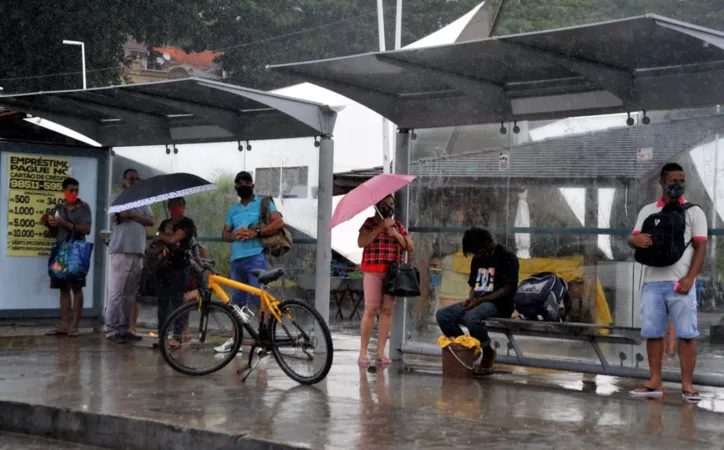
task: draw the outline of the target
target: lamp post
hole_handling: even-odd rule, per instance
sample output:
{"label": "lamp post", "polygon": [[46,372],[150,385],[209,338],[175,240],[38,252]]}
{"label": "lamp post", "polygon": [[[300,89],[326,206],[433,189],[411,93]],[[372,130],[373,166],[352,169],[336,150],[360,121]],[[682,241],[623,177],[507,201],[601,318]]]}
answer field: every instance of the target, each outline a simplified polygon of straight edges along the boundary
{"label": "lamp post", "polygon": [[63,44],[68,45],[77,45],[81,47],[82,70],[83,89],[85,90],[87,88],[86,83],[86,68],[85,53],[85,49],[84,42],[69,40],[62,40]]}

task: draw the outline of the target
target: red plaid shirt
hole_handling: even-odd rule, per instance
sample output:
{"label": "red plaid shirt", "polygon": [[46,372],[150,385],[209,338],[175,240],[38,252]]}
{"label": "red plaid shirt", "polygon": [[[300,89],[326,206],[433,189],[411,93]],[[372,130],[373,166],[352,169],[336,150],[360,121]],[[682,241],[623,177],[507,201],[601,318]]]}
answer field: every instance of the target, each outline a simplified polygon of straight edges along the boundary
{"label": "red plaid shirt", "polygon": [[[397,260],[403,263],[403,256],[402,251],[397,240],[391,236],[384,230],[367,246],[363,250],[361,270],[368,272],[386,272],[388,264],[392,261]],[[359,231],[373,231],[378,225],[374,217],[370,217],[364,223]],[[407,232],[401,222],[395,221],[394,228],[403,236],[407,236]]]}

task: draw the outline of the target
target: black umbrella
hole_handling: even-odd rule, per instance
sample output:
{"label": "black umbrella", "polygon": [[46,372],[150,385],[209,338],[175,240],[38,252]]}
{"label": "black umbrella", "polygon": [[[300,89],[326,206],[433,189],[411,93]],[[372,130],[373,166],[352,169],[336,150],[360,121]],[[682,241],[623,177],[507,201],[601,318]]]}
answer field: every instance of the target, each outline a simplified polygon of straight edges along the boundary
{"label": "black umbrella", "polygon": [[124,190],[114,201],[108,211],[109,214],[119,213],[124,211],[165,201],[174,198],[217,189],[215,185],[204,179],[195,175],[186,173],[173,173],[175,174],[159,175],[139,182]]}

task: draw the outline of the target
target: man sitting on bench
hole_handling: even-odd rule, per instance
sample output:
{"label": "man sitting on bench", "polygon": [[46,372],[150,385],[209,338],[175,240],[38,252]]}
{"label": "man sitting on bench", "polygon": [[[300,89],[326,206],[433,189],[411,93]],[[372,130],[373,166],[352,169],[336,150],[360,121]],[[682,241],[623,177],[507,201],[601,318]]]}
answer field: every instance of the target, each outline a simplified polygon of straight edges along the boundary
{"label": "man sitting on bench", "polygon": [[475,369],[476,374],[490,374],[497,354],[490,345],[490,340],[483,320],[492,317],[510,318],[514,308],[513,301],[518,282],[519,264],[516,255],[501,245],[496,244],[490,232],[479,228],[471,228],[465,232],[462,241],[462,249],[465,256],[472,254],[469,282],[471,288],[470,299],[441,309],[436,314],[437,323],[445,336],[453,338],[464,334],[459,325],[464,325],[469,331],[471,336],[479,340],[483,349],[481,357],[477,362]]}

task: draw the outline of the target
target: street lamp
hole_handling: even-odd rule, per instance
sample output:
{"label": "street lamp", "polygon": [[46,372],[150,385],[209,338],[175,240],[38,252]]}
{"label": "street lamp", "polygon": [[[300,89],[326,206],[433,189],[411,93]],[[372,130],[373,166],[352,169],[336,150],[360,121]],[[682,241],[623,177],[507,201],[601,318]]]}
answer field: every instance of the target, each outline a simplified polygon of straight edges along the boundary
{"label": "street lamp", "polygon": [[69,40],[62,40],[63,44],[70,45],[77,45],[81,47],[82,68],[83,84],[83,88],[85,91],[86,87],[86,72],[85,51],[84,42]]}

